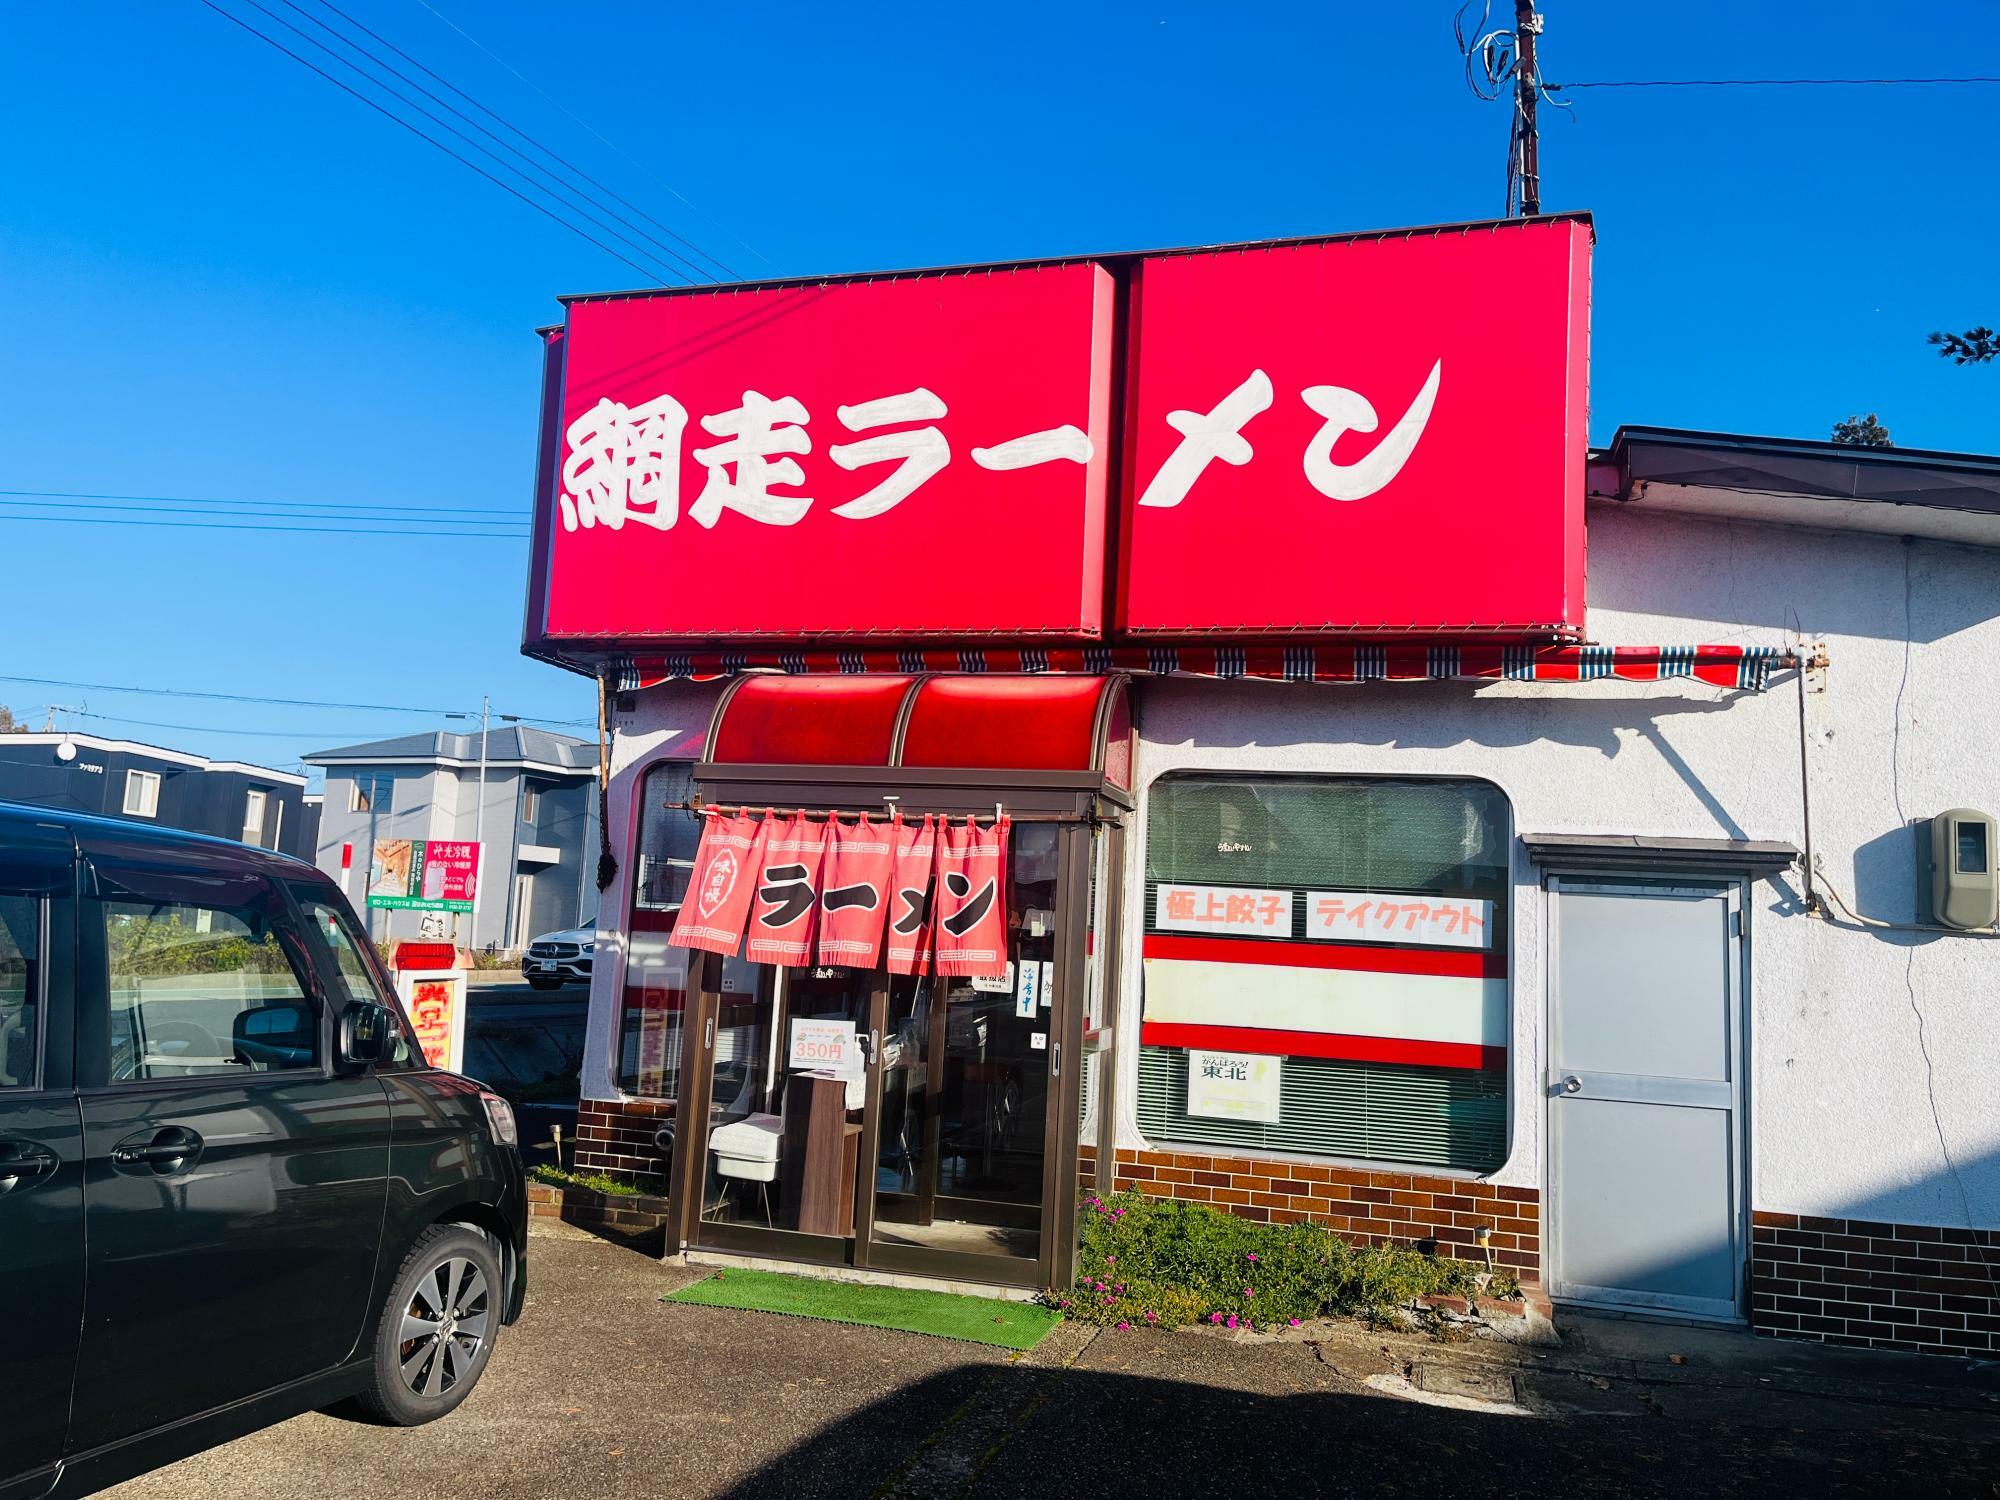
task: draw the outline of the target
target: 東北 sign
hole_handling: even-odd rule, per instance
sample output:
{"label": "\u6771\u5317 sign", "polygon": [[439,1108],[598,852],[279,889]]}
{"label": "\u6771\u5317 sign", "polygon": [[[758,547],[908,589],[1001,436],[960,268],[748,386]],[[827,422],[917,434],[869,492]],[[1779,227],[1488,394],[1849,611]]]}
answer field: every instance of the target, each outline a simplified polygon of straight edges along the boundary
{"label": "\u6771\u5317 sign", "polygon": [[1540,637],[1581,631],[1590,224],[1572,217],[1043,264],[577,299],[549,345],[529,649],[571,660],[630,646],[822,640],[1022,642],[1397,635]]}
{"label": "\u6771\u5317 sign", "polygon": [[471,912],[476,888],[479,844],[468,841],[436,841],[397,839],[374,842],[366,894],[367,905],[376,908]]}
{"label": "\u6771\u5317 sign", "polygon": [[1275,1056],[1189,1049],[1186,1114],[1196,1117],[1232,1119],[1263,1123],[1277,1123],[1281,1115],[1282,1058]]}

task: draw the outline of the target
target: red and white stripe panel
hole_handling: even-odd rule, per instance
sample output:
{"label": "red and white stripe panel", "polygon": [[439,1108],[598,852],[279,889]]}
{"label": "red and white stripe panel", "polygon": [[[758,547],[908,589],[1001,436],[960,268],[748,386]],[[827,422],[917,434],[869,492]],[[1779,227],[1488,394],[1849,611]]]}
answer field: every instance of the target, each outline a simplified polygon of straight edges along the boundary
{"label": "red and white stripe panel", "polygon": [[1155,933],[1144,937],[1145,1011],[1140,1040],[1152,1045],[1475,1069],[1495,1066],[1505,1058],[1508,1022],[1505,955],[1480,951],[1443,951],[1369,944],[1255,940]]}

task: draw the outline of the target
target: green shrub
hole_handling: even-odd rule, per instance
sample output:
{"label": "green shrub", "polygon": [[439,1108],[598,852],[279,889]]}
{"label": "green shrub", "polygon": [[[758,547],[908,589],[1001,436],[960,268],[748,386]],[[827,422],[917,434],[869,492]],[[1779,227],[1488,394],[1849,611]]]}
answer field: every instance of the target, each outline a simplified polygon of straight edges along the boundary
{"label": "green shrub", "polygon": [[576,1188],[616,1197],[645,1195],[665,1196],[670,1189],[663,1178],[643,1177],[636,1183],[612,1177],[603,1173],[581,1173],[544,1163],[529,1167],[528,1176],[538,1182],[559,1187]]}
{"label": "green shrub", "polygon": [[1468,1294],[1475,1288],[1475,1269],[1466,1263],[1401,1247],[1357,1247],[1318,1223],[1265,1224],[1201,1205],[1127,1192],[1082,1200],[1078,1280],[1068,1296],[1053,1299],[1069,1316],[1093,1323],[1174,1326],[1195,1322],[1272,1327],[1316,1317],[1380,1312],[1432,1293]]}

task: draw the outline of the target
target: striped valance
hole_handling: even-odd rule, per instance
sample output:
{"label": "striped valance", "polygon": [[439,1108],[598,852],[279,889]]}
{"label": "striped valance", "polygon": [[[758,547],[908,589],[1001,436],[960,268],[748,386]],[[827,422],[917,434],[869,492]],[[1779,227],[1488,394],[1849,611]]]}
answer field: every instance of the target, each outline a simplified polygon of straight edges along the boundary
{"label": "striped valance", "polygon": [[1663,646],[1466,644],[1203,646],[693,651],[627,658],[619,664],[618,688],[628,691],[675,679],[704,680],[756,672],[797,674],[928,673],[1121,673],[1314,682],[1441,680],[1573,682],[1610,679],[1640,682],[1687,677],[1725,688],[1762,690],[1773,668],[1798,665],[1796,654],[1779,647],[1722,645]]}

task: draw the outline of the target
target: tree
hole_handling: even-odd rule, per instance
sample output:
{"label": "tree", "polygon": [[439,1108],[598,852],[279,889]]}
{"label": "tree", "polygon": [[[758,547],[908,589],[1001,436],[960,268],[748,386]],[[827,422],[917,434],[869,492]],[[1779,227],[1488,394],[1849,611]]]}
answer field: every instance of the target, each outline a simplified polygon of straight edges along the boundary
{"label": "tree", "polygon": [[2000,336],[1991,327],[1979,326],[1960,333],[1936,331],[1929,334],[1926,342],[1938,347],[1940,356],[1951,360],[1958,365],[1991,363],[2000,358]]}
{"label": "tree", "polygon": [[27,725],[19,721],[11,709],[5,705],[0,705],[0,734],[30,732]]}
{"label": "tree", "polygon": [[1852,416],[1835,424],[1832,431],[1831,441],[1836,444],[1882,448],[1894,447],[1889,429],[1881,425],[1875,413],[1869,413],[1864,416]]}

